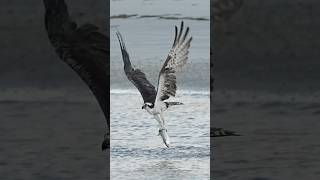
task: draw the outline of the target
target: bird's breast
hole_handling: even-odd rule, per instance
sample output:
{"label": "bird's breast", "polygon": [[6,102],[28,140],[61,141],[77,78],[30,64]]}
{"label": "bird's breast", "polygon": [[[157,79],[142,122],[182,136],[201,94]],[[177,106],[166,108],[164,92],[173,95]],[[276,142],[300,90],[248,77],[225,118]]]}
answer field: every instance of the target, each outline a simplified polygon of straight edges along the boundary
{"label": "bird's breast", "polygon": [[146,108],[145,108],[148,113],[152,115],[156,114],[155,108],[151,108],[147,106]]}

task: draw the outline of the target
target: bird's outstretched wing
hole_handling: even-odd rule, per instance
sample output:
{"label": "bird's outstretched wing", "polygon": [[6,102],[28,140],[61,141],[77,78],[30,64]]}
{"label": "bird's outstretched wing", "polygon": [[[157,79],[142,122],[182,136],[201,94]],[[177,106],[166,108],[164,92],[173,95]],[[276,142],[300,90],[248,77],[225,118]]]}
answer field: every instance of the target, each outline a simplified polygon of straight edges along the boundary
{"label": "bird's outstretched wing", "polygon": [[179,32],[177,26],[175,26],[175,37],[173,45],[161,70],[159,74],[158,83],[157,94],[155,102],[155,105],[157,105],[157,102],[166,100],[167,99],[171,96],[175,96],[177,87],[176,86],[176,73],[182,66],[186,64],[188,57],[189,50],[190,44],[192,40],[192,37],[191,37],[187,39],[187,37],[189,32],[189,28],[188,26],[185,32],[183,32],[184,25],[182,20],[181,25]]}
{"label": "bird's outstretched wing", "polygon": [[106,62],[109,58],[109,38],[99,32],[97,27],[91,24],[86,24],[77,28],[77,24],[70,19],[67,7],[63,0],[43,0],[45,7],[45,26],[50,40],[60,58],[70,66],[81,78],[89,87],[95,96],[104,113],[108,126],[110,125],[109,120],[108,109],[109,102],[107,102],[109,94],[108,93],[108,89],[109,80],[107,72],[110,64]]}
{"label": "bird's outstretched wing", "polygon": [[154,103],[156,95],[156,91],[154,86],[148,81],[145,74],[139,69],[134,69],[131,64],[128,52],[126,50],[125,44],[121,35],[119,31],[116,34],[119,41],[123,60],[124,64],[124,70],[127,77],[132,83],[139,91],[142,96],[145,103]]}

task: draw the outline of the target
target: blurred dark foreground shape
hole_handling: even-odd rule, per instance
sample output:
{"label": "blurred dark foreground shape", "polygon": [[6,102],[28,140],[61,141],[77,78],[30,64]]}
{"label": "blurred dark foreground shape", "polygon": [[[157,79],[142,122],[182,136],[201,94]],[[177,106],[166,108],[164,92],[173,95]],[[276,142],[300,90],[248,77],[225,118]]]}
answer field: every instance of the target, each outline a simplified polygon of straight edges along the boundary
{"label": "blurred dark foreground shape", "polygon": [[[43,1],[0,1],[1,22],[0,35],[0,54],[1,58],[0,65],[0,145],[0,179],[11,180],[24,179],[29,180],[68,179],[86,180],[91,179],[107,179],[109,171],[109,155],[108,150],[102,153],[100,148],[106,128],[105,117],[91,91],[75,72],[63,61],[59,59],[48,37],[44,21],[45,7]],[[89,22],[98,27],[105,36],[109,36],[108,19],[108,1],[100,0],[95,1],[79,0],[66,0],[70,17],[80,25]],[[108,57],[105,61],[108,68]],[[107,83],[110,78],[106,77]],[[64,2],[60,0],[54,2]],[[106,93],[110,93],[107,88]]]}
{"label": "blurred dark foreground shape", "polygon": [[[241,7],[243,4],[243,0],[214,0],[212,4],[211,12],[211,16],[212,22],[214,26],[213,28],[214,36],[214,40],[213,44],[217,41],[218,42],[223,39],[223,35],[219,32],[222,25],[224,21],[228,21]],[[210,129],[210,136],[213,137],[235,136],[240,136],[236,132],[228,130],[226,130],[222,128],[214,128],[214,127]],[[214,94],[214,83],[215,76],[214,78],[215,73],[213,67],[215,66],[215,62],[214,55],[215,51],[214,46],[213,47],[213,56],[211,55],[212,60],[211,65],[211,94]],[[213,97],[211,104],[212,102],[212,106],[214,109],[214,99]]]}
{"label": "blurred dark foreground shape", "polygon": [[107,124],[107,131],[104,137],[104,140],[102,144],[102,150],[109,148],[110,142],[109,138],[110,136],[109,130],[110,124],[109,118],[108,85],[109,79],[107,74],[109,67],[107,61],[109,57],[109,38],[99,32],[97,26],[90,24],[86,24],[78,27],[76,23],[70,19],[67,6],[63,0],[43,0],[46,9],[45,16],[45,26],[50,40],[56,52],[61,59],[73,69],[88,86],[95,96],[105,116]]}
{"label": "blurred dark foreground shape", "polygon": [[226,127],[244,133],[240,138],[214,138],[214,143],[211,175],[216,179],[222,180],[226,179],[267,179],[271,180],[280,179],[298,180],[303,179],[320,179],[319,167],[320,163],[319,153],[320,115],[319,81],[320,77],[319,49],[320,45],[319,33],[320,29],[320,2],[313,0],[270,0],[266,1],[244,0],[240,9],[230,18],[215,21],[212,34],[214,47],[213,56],[214,56],[215,92],[212,114],[214,114],[214,125]]}

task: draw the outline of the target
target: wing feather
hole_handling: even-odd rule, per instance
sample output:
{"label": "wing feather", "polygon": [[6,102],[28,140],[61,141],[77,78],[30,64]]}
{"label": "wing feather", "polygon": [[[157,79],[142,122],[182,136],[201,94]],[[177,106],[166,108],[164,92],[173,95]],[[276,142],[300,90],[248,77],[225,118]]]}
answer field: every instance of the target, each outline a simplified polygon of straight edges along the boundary
{"label": "wing feather", "polygon": [[159,101],[163,101],[167,99],[171,96],[175,96],[177,88],[176,83],[176,72],[180,70],[186,63],[188,59],[189,50],[191,41],[192,41],[192,37],[191,37],[187,39],[187,38],[189,31],[189,27],[187,27],[187,28],[183,36],[182,37],[184,25],[182,20],[180,28],[179,33],[177,33],[178,31],[177,26],[175,26],[175,37],[173,45],[161,70],[159,74],[158,83],[157,94],[155,102],[156,105]]}
{"label": "wing feather", "polygon": [[134,69],[131,64],[128,52],[126,50],[125,44],[121,35],[119,31],[116,34],[118,38],[124,64],[124,70],[126,75],[128,79],[139,91],[142,96],[145,103],[148,102],[154,104],[154,103],[156,96],[156,92],[155,88],[147,79],[145,74],[139,69]]}
{"label": "wing feather", "polygon": [[107,72],[108,72],[109,65],[107,61],[109,57],[109,38],[103,34],[99,32],[98,27],[91,24],[86,24],[78,28],[76,23],[72,21],[69,15],[67,6],[64,1],[60,1],[44,0],[45,10],[46,8],[45,17],[45,26],[50,41],[61,59],[71,67],[90,88],[104,113],[108,126],[110,125],[108,111],[109,113],[108,90],[107,92],[109,80]]}

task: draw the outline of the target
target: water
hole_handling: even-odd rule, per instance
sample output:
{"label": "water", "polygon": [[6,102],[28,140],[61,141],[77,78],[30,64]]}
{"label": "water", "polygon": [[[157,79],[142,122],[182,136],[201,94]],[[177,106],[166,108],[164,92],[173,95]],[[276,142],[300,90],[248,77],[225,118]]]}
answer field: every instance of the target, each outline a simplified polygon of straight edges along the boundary
{"label": "water", "polygon": [[[210,20],[209,1],[184,0],[180,1],[168,0],[164,1],[126,0],[111,1],[111,21],[110,42],[111,70],[110,74],[111,88],[111,179],[137,179],[141,180],[146,179],[210,179],[210,139],[209,135],[210,119],[209,83],[210,65],[209,57],[210,27]],[[165,112],[164,117],[168,123],[168,132],[172,147],[166,148],[158,134],[158,125],[155,119],[145,111],[141,109],[143,101],[139,93],[124,74],[121,53],[115,33],[118,29],[123,37],[133,66],[142,70],[156,88],[158,75],[173,42],[175,25],[180,26],[181,20],[190,28],[190,34],[193,38],[187,64],[177,76],[177,82],[178,90],[176,99],[169,100],[182,102],[186,105],[173,107]]]}
{"label": "water", "polygon": [[[117,28],[113,28],[110,35],[111,37],[110,45],[111,57],[111,75],[110,79],[111,83],[111,88],[121,89],[124,88],[131,87],[131,83],[127,79],[123,71],[123,64],[119,44],[116,38],[115,31],[118,29],[122,34],[133,66],[142,70],[154,85],[156,84],[159,72],[165,60],[173,41],[174,35],[174,25],[180,25],[181,20],[165,20],[143,19],[128,19],[122,20],[116,19],[111,21],[111,25],[117,26]],[[190,33],[193,38],[191,45],[188,62],[177,77],[178,79],[178,88],[187,89],[197,89],[208,90],[210,81],[209,76],[210,72],[209,51],[209,22],[199,21],[185,20],[185,25],[190,27]]]}
{"label": "water", "polygon": [[320,107],[320,99],[319,92],[312,93],[276,94],[267,92],[253,91],[225,90],[227,91],[216,91],[214,107],[214,125],[218,127],[227,127],[238,132],[243,136],[223,138],[215,138],[213,145],[213,159],[214,168],[211,169],[211,176],[215,179],[223,180],[236,179],[252,180],[263,179],[267,180],[282,179],[319,179],[319,171],[320,159],[318,155],[320,152],[319,133],[320,125],[319,121]]}
{"label": "water", "polygon": [[0,139],[1,144],[0,151],[0,169],[1,179],[13,180],[14,179],[32,179],[36,180],[49,179],[76,179],[80,180],[93,179],[106,179],[108,176],[107,165],[108,157],[105,152],[101,152],[101,144],[105,130],[105,120],[103,114],[89,89],[78,87],[77,88],[47,89],[32,88],[0,89],[0,105],[1,123],[0,130],[1,134]]}
{"label": "water", "polygon": [[142,99],[136,90],[112,90],[111,93],[111,153],[111,179],[195,179],[209,179],[210,158],[209,113],[210,108],[209,93],[201,91],[180,91],[175,99],[184,103],[184,105],[173,107],[165,112],[164,117],[168,123],[168,132],[171,142],[171,148],[166,148],[162,141],[161,137],[157,136],[158,132],[158,125],[155,119],[144,110],[140,109],[143,103]]}
{"label": "water", "polygon": [[176,17],[203,17],[209,19],[210,15],[210,0],[197,1],[199,0],[164,0],[160,1],[152,0],[114,0],[109,4],[111,5],[110,14],[112,16],[123,14],[128,14],[128,15],[132,14],[143,15],[168,15]]}

